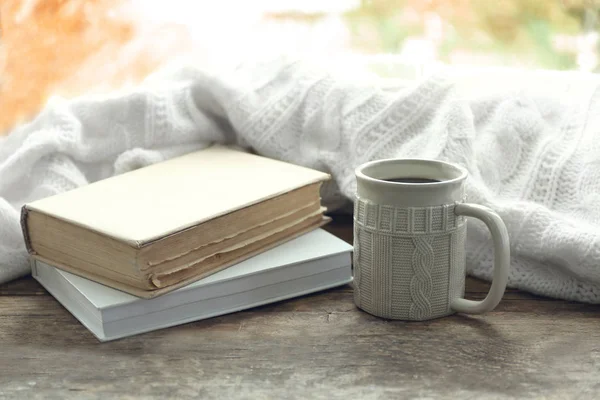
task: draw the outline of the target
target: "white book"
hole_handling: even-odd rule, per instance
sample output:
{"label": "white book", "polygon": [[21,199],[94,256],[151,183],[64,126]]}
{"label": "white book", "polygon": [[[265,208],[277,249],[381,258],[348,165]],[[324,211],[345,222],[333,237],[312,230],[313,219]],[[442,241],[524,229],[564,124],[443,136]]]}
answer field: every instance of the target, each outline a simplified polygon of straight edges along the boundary
{"label": "white book", "polygon": [[32,258],[32,275],[70,312],[101,341],[108,341],[234,312],[347,284],[352,281],[352,245],[321,229],[317,229],[191,284],[154,298],[145,299],[114,289],[54,267],[44,262]]}

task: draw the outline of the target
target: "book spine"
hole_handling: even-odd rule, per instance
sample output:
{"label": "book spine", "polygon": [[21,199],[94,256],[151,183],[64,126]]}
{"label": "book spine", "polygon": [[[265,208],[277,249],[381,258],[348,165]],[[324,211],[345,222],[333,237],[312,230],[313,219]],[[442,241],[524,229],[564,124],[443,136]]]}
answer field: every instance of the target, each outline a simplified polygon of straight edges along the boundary
{"label": "book spine", "polygon": [[27,221],[29,211],[26,206],[25,204],[21,209],[21,217],[20,221],[24,240],[26,248],[29,254],[32,255],[36,254],[32,247],[29,232]]}

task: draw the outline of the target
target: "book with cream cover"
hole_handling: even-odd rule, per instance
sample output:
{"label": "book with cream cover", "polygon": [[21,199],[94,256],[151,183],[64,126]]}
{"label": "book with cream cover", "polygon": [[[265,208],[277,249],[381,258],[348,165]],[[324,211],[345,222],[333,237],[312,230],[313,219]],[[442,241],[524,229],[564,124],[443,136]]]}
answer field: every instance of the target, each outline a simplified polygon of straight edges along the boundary
{"label": "book with cream cover", "polygon": [[321,226],[327,222],[320,199],[320,185],[331,177],[323,172],[245,152],[221,145],[214,146],[96,182],[73,190],[23,205],[21,222],[27,248],[32,257],[72,273],[140,297],[153,297],[171,291],[207,276]]}
{"label": "book with cream cover", "polygon": [[32,257],[32,275],[70,312],[101,341],[107,341],[234,312],[347,284],[352,282],[352,246],[322,229],[317,229],[179,289],[151,299],[139,298],[67,272]]}

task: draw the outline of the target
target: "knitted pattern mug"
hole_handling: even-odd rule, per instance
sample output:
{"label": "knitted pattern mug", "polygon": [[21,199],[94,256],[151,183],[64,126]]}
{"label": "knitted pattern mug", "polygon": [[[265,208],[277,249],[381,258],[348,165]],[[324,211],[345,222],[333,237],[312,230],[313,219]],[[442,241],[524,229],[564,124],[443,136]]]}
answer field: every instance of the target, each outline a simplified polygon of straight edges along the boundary
{"label": "knitted pattern mug", "polygon": [[[508,233],[502,220],[493,210],[479,205],[464,203],[464,185],[468,172],[460,166],[440,161],[417,159],[388,159],[366,163],[356,169],[357,187],[354,216],[354,300],[356,305],[364,311],[383,318],[420,321],[446,316],[456,312],[483,313],[493,310],[500,301],[506,288],[510,259]],[[483,301],[464,300],[466,224],[466,216],[481,219],[490,230],[494,246],[494,274],[490,291]]]}

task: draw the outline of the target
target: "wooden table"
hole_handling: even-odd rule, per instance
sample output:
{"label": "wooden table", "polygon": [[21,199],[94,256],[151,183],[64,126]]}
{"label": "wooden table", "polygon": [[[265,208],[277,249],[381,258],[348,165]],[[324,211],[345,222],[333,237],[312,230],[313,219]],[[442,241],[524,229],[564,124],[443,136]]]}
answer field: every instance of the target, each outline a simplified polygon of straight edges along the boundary
{"label": "wooden table", "polygon": [[[30,277],[0,286],[0,398],[58,398],[139,398],[195,397],[207,399],[267,398],[356,399],[396,398],[491,398],[600,399],[600,307],[536,297],[513,290],[508,291],[498,308],[488,315],[473,317],[459,315],[423,323],[411,323],[383,320],[357,310],[352,301],[352,289],[348,286],[272,305],[107,343],[100,343],[69,313]],[[339,217],[328,229],[346,240],[351,240],[351,220]],[[483,298],[488,288],[487,284],[469,278],[467,288],[469,298]]]}

